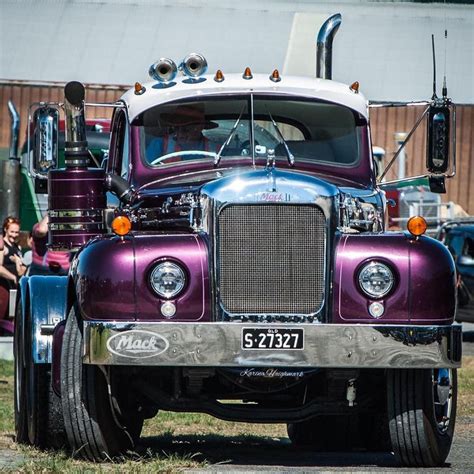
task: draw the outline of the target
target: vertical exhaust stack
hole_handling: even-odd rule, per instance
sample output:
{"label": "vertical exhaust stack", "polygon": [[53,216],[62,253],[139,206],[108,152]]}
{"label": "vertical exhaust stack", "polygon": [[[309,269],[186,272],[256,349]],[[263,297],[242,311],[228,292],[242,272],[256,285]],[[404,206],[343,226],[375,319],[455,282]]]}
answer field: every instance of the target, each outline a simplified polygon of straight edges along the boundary
{"label": "vertical exhaust stack", "polygon": [[65,138],[65,160],[66,168],[86,168],[89,162],[89,155],[88,146],[86,134],[84,104],[85,96],[85,87],[79,82],[73,81],[66,84],[64,91],[65,95],[64,108],[66,121]]}
{"label": "vertical exhaust stack", "polygon": [[341,14],[337,13],[328,18],[321,27],[317,37],[316,71],[316,78],[332,79],[332,45],[334,37],[338,30],[342,20]]}
{"label": "vertical exhaust stack", "polygon": [[69,82],[65,87],[64,113],[66,118],[65,169],[51,169],[48,173],[48,206],[49,224],[48,243],[51,248],[57,250],[76,250],[86,244],[89,240],[106,232],[104,217],[104,211],[106,207],[105,172],[102,168],[88,168],[89,160],[89,152],[87,143],[84,108],[85,90],[83,85],[78,82]]}
{"label": "vertical exhaust stack", "polygon": [[18,158],[19,131],[20,123],[20,117],[14,104],[10,99],[8,102],[8,107],[11,119],[11,128],[10,143],[9,158],[14,159]]}
{"label": "vertical exhaust stack", "polygon": [[18,113],[12,101],[8,100],[8,105],[11,121],[11,128],[9,160],[0,160],[0,222],[9,215],[20,216],[20,207],[19,203],[21,175],[20,174],[20,164],[18,158],[18,145],[20,118]]}

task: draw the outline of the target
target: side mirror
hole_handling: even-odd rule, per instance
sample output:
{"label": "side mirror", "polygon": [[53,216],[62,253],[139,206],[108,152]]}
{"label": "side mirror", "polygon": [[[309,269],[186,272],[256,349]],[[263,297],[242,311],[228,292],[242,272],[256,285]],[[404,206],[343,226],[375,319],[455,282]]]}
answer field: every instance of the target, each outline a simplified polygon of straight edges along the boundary
{"label": "side mirror", "polygon": [[41,106],[34,111],[33,118],[33,123],[34,137],[31,141],[33,145],[33,157],[31,165],[31,169],[34,175],[38,176],[46,177],[49,170],[57,167],[58,161],[58,133],[59,111],[55,108],[48,106]]}
{"label": "side mirror", "polygon": [[435,174],[444,173],[448,170],[449,162],[450,122],[450,108],[446,105],[435,105],[430,106],[428,113],[427,147],[426,166],[429,172]]}
{"label": "side mirror", "polygon": [[431,192],[441,194],[445,194],[446,192],[445,176],[443,175],[440,176],[432,175],[428,177],[428,179],[429,187]]}

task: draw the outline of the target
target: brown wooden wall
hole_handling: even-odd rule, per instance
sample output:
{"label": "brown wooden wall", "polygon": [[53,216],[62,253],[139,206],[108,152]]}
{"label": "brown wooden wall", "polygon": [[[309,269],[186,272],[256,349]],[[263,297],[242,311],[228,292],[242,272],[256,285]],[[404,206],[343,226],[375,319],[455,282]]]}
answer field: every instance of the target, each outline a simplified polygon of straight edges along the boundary
{"label": "brown wooden wall", "polygon": [[[457,106],[457,176],[447,181],[447,194],[443,196],[443,201],[453,201],[461,205],[468,212],[474,216],[474,106]],[[0,82],[0,148],[9,148],[10,119],[6,102],[12,98],[21,117],[20,148],[24,140],[29,105],[34,102],[63,102],[64,83],[54,83],[34,84],[23,82]],[[423,110],[422,106],[391,108],[375,108],[371,110],[371,128],[373,145],[381,146],[386,150],[386,163],[396,150],[395,139],[395,132],[409,132]],[[422,123],[406,147],[407,159],[406,176],[424,174],[426,126]],[[86,101],[92,103],[109,103],[117,100],[128,87],[124,86],[96,85],[86,85]],[[89,118],[110,118],[112,109],[87,107],[86,111]],[[386,179],[394,179],[397,175],[396,164],[389,173]]]}

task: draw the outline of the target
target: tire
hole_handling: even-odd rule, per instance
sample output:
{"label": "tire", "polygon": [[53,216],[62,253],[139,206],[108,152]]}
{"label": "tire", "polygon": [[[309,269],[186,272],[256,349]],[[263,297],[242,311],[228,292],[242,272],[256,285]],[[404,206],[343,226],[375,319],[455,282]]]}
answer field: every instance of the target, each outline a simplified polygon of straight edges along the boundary
{"label": "tire", "polygon": [[14,402],[15,430],[16,442],[23,444],[29,444],[27,418],[26,393],[26,374],[24,364],[23,354],[24,346],[22,338],[22,303],[20,298],[17,303],[15,319],[14,340]]}
{"label": "tire", "polygon": [[66,437],[63,420],[61,400],[56,394],[52,388],[51,383],[51,364],[31,364],[27,370],[27,384],[28,388],[27,407],[27,412],[28,436],[30,444],[41,449],[58,449],[66,446]]}
{"label": "tire", "polygon": [[51,382],[51,364],[35,364],[32,357],[32,323],[29,311],[27,311],[25,321],[25,346],[27,349],[25,352],[25,396],[27,432],[28,440],[29,444],[41,449],[47,449],[51,448],[58,449],[64,447],[66,440],[62,412],[61,399],[54,393]]}
{"label": "tire", "polygon": [[449,453],[453,438],[456,414],[457,392],[457,373],[455,369],[395,369],[387,372],[387,407],[389,427],[392,449],[399,463],[404,466],[429,467],[435,467],[443,465]]}
{"label": "tire", "polygon": [[82,336],[76,316],[75,308],[72,308],[67,320],[64,334],[61,361],[61,395],[65,425],[68,441],[74,456],[91,461],[103,461],[122,456],[134,448],[136,439],[140,436],[143,419],[134,412],[128,415],[123,411],[122,417],[116,410],[112,409],[106,379],[99,367],[88,365],[82,363]]}

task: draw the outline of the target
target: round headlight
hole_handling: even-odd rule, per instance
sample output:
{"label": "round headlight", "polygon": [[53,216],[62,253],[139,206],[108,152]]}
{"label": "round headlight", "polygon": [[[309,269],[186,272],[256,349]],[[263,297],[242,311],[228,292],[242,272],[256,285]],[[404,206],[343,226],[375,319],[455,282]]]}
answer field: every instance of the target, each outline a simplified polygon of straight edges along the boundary
{"label": "round headlight", "polygon": [[164,261],[155,266],[150,275],[150,284],[154,291],[160,296],[166,299],[170,299],[176,297],[183,289],[186,283],[186,275],[183,269],[178,264],[168,261]]}
{"label": "round headlight", "polygon": [[385,264],[378,262],[371,262],[371,263],[364,265],[360,271],[358,280],[361,290],[367,295],[374,298],[380,298],[389,293],[393,286],[394,282],[394,276],[392,270]]}

